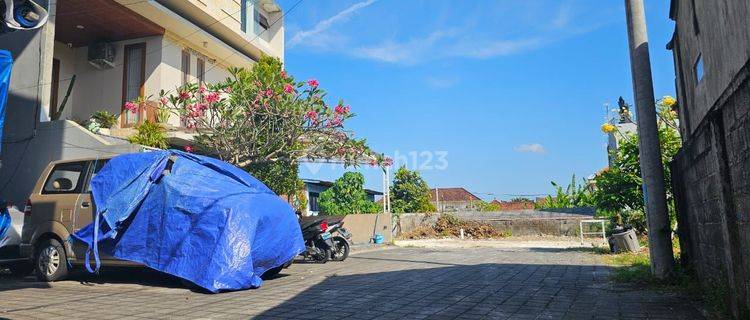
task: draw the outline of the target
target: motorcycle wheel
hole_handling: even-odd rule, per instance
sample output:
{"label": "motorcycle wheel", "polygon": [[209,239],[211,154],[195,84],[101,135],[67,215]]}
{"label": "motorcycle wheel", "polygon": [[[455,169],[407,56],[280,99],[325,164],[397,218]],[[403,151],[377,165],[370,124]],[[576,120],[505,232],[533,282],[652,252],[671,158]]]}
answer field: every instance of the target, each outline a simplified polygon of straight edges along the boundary
{"label": "motorcycle wheel", "polygon": [[334,237],[333,241],[334,243],[334,247],[332,253],[331,260],[336,261],[344,261],[348,256],[350,252],[350,246],[348,242],[345,238],[339,237]]}
{"label": "motorcycle wheel", "polygon": [[331,250],[329,249],[318,249],[322,251],[318,253],[313,255],[312,258],[315,262],[323,264],[327,262],[327,261],[331,259]]}

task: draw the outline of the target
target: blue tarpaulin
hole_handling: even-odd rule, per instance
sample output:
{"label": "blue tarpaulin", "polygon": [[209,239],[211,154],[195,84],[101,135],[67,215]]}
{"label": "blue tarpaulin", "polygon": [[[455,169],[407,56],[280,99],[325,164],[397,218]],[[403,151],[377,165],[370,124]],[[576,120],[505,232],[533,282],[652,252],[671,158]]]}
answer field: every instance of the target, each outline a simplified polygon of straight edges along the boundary
{"label": "blue tarpaulin", "polygon": [[0,246],[2,246],[4,235],[9,231],[12,226],[12,222],[10,214],[7,208],[8,207],[3,206],[0,210]]}
{"label": "blue tarpaulin", "polygon": [[2,134],[4,125],[5,117],[5,107],[7,100],[8,91],[10,80],[13,61],[12,57],[10,52],[6,50],[0,50],[0,141],[2,138]]}
{"label": "blue tarpaulin", "polygon": [[75,233],[72,238],[85,242],[97,257],[99,251],[120,259],[134,261],[155,269],[190,281],[212,292],[260,287],[262,283],[260,276],[267,270],[288,262],[305,249],[300,229],[293,208],[262,183],[244,171],[220,160],[173,150],[121,155],[113,158],[91,180],[91,190],[96,210],[93,223]]}

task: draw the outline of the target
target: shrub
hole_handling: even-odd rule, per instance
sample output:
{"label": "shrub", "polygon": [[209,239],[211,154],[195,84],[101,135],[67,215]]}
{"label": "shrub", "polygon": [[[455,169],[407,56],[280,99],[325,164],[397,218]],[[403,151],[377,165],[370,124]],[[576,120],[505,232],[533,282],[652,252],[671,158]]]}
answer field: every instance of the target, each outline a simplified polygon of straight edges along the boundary
{"label": "shrub", "polygon": [[95,112],[91,115],[90,119],[97,122],[101,128],[110,128],[114,126],[117,122],[117,116],[105,110],[100,110]]}
{"label": "shrub", "polygon": [[127,139],[132,143],[139,144],[145,146],[163,149],[165,149],[169,147],[167,140],[166,129],[159,124],[151,123],[150,121],[146,121],[136,127],[136,133]]}

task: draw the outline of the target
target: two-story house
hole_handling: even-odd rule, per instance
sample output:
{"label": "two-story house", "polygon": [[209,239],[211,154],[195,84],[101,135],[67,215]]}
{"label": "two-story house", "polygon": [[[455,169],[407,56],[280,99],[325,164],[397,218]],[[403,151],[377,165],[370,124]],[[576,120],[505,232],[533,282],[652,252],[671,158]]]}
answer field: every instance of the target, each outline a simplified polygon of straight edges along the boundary
{"label": "two-story house", "polygon": [[[124,112],[124,102],[144,97],[156,100],[160,90],[172,90],[188,82],[211,82],[226,79],[230,67],[251,67],[263,54],[284,59],[284,31],[282,10],[274,0],[48,0],[36,2],[47,7],[50,15],[48,23],[40,29],[3,35],[0,39],[0,48],[10,50],[15,60],[9,92],[0,167],[0,195],[6,200],[23,201],[42,169],[52,160],[103,155],[140,150],[122,140],[89,132],[70,119],[86,120],[94,111],[105,110],[118,116],[117,124],[111,131],[112,136],[124,138],[133,133],[134,126],[155,116],[148,107],[136,113]],[[175,114],[167,122],[171,144],[178,145],[187,143],[191,136]],[[59,120],[51,121],[55,114]]]}

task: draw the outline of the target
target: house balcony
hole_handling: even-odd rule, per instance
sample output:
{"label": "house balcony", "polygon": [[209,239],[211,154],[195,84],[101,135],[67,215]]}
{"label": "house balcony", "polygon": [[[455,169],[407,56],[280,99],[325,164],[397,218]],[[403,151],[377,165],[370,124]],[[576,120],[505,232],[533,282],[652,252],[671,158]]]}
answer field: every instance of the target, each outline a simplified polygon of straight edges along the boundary
{"label": "house balcony", "polygon": [[[281,13],[273,0],[252,1],[256,7],[249,7],[240,15],[234,15],[241,9],[237,1],[205,1],[208,6],[199,1],[187,0],[172,1],[166,0],[128,1],[112,0],[61,0],[57,2],[55,19],[49,23],[54,25],[54,43],[50,98],[40,117],[42,121],[57,119],[85,121],[96,111],[107,111],[117,116],[117,122],[109,134],[119,138],[125,138],[135,133],[135,126],[146,120],[155,121],[155,114],[152,105],[160,90],[172,91],[186,82],[216,82],[228,78],[228,67],[251,67],[262,54],[283,57],[283,28],[281,22],[272,27],[267,20],[275,21]],[[181,125],[178,117],[174,116],[164,123],[172,144],[187,145],[194,135]],[[146,106],[135,115],[123,109],[124,102],[146,98]],[[262,21],[245,12],[252,9],[256,16],[263,16],[266,20]],[[263,27],[269,30],[255,34],[250,31]],[[279,40],[282,44],[280,50],[273,48]]]}

